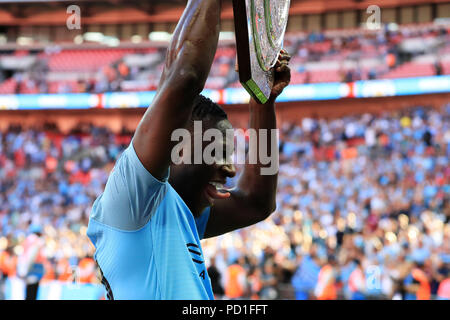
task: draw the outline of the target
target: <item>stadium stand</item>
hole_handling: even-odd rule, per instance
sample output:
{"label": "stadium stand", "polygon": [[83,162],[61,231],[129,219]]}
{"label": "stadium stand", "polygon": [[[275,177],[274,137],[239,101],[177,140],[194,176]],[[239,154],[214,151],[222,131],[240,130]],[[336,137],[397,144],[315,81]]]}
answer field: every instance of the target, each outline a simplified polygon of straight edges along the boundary
{"label": "stadium stand", "polygon": [[[381,284],[364,291],[364,298],[401,298],[413,268],[418,268],[429,276],[431,298],[436,298],[440,282],[448,276],[450,259],[450,204],[449,200],[450,104],[438,110],[420,107],[375,116],[366,114],[334,119],[304,119],[299,123],[282,123],[282,150],[277,212],[269,219],[250,228],[204,242],[205,256],[214,260],[225,287],[227,267],[242,257],[248,288],[241,295],[268,299],[312,296],[309,276],[315,277],[331,252],[336,253],[339,290],[339,297],[352,298],[349,276],[356,267],[355,261],[361,261],[365,279]],[[114,134],[106,128],[82,125],[65,136],[56,127],[24,128],[13,126],[0,134],[0,247],[3,277],[10,278],[15,276],[18,255],[32,225],[42,226],[46,245],[43,251],[45,270],[43,281],[74,281],[70,271],[85,258],[92,259],[94,248],[85,235],[92,202],[102,191],[110,170],[131,139],[131,132]],[[84,277],[85,282],[99,283],[92,268],[91,274]],[[268,276],[276,278],[276,285],[265,285]],[[383,274],[375,273],[374,268],[383,269]]]}
{"label": "stadium stand", "polygon": [[[430,24],[420,26],[404,26],[394,31],[389,30],[389,25],[382,31],[352,30],[343,30],[339,33],[335,32],[289,34],[286,43],[287,50],[293,55],[293,84],[331,82],[348,82],[371,79],[389,79],[442,74],[450,74],[450,35],[447,28]],[[115,48],[85,49],[82,44],[78,49],[64,49],[57,46],[51,50],[36,54],[28,54],[22,50],[13,54],[18,59],[27,59],[31,57],[35,60],[30,71],[18,71],[0,84],[0,93],[50,93],[154,90],[157,86],[160,74],[163,67],[164,49],[152,47],[149,42],[145,48]],[[240,86],[235,70],[236,53],[233,45],[223,45],[218,51],[206,88],[217,89]],[[424,48],[421,41],[428,41],[428,46]],[[0,59],[8,59],[9,55],[3,55]]]}

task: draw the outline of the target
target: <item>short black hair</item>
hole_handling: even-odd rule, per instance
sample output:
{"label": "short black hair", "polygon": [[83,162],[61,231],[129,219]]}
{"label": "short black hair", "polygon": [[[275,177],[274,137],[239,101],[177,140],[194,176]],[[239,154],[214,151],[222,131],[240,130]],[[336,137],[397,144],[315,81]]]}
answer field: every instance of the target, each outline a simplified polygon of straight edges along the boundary
{"label": "short black hair", "polygon": [[194,105],[191,117],[191,121],[216,120],[223,120],[228,119],[226,112],[217,104],[210,99],[202,95],[198,95],[194,101]]}

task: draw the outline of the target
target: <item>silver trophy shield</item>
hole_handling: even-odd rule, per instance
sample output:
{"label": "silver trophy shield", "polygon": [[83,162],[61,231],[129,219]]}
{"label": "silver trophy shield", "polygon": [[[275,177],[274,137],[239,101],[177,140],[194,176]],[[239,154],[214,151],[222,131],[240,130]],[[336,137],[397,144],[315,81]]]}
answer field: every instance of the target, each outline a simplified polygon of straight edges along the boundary
{"label": "silver trophy shield", "polygon": [[280,52],[282,48],[289,15],[290,0],[233,0],[237,46],[239,73],[240,80],[242,84],[251,95],[261,103],[266,103],[270,96],[273,83],[273,73],[271,69],[276,63]]}

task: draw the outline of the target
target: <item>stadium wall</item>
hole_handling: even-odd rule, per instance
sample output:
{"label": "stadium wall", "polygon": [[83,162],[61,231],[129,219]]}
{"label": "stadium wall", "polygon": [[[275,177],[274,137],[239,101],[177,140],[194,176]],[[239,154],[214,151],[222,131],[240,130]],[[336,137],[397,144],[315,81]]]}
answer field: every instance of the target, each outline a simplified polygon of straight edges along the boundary
{"label": "stadium wall", "polygon": [[[289,121],[293,122],[298,121],[305,117],[335,118],[353,114],[372,113],[376,114],[388,111],[399,110],[414,106],[426,106],[438,108],[450,102],[450,92],[449,93],[435,94],[408,96],[357,99],[353,98],[321,101],[305,101],[277,104],[278,123]],[[10,124],[20,124],[24,127],[40,127],[46,123],[54,123],[62,132],[66,133],[75,128],[81,123],[91,123],[97,126],[105,126],[118,133],[124,128],[134,131],[146,109],[142,108],[137,108],[119,109],[56,110],[0,110],[0,130],[6,130]],[[247,127],[248,119],[248,108],[244,105],[228,105],[224,106],[230,120],[235,127]]]}

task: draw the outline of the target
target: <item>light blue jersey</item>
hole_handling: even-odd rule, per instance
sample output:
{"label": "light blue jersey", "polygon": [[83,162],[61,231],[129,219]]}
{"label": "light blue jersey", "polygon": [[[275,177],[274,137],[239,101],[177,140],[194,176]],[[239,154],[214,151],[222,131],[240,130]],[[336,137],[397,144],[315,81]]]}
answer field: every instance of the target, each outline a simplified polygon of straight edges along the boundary
{"label": "light blue jersey", "polygon": [[96,247],[95,258],[103,274],[103,281],[110,299],[153,299],[176,300],[213,299],[211,284],[206,268],[200,241],[204,234],[209,216],[209,208],[198,219],[194,219],[192,213],[178,194],[168,182],[168,175],[162,182],[153,177],[140,162],[131,143],[118,160],[110,175],[103,194],[95,201],[90,218],[87,234]]}

